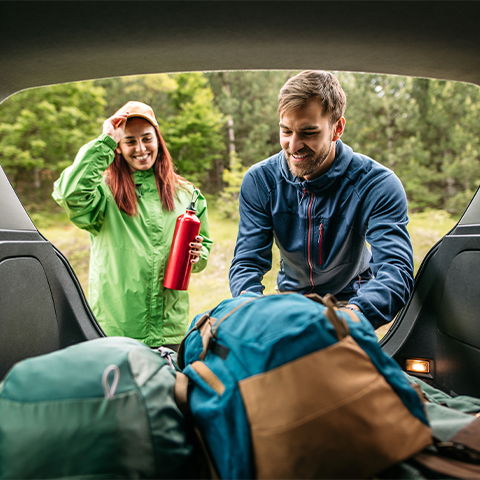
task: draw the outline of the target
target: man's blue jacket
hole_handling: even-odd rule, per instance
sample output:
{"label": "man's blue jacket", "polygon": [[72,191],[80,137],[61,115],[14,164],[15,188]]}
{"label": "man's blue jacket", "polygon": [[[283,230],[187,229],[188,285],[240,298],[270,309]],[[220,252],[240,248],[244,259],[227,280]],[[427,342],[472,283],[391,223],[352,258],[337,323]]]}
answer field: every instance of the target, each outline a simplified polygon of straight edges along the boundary
{"label": "man's blue jacket", "polygon": [[354,151],[338,139],[334,163],[328,172],[315,180],[302,182],[290,172],[283,151],[251,167],[243,179],[240,195],[240,217],[238,237],[230,270],[230,288],[233,296],[238,296],[242,291],[263,292],[262,276],[271,269],[273,238],[282,254],[277,284],[280,291],[313,292],[323,295],[329,293],[358,306],[375,328],[391,321],[407,300],[413,286],[413,252],[407,228],[408,221],[406,196],[401,182],[393,172],[370,158]]}

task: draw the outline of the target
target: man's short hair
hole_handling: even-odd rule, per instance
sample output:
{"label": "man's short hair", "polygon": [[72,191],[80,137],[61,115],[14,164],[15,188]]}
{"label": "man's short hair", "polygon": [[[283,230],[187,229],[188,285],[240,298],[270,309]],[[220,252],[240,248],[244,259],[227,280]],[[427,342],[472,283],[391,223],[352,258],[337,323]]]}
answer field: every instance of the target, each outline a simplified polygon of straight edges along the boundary
{"label": "man's short hair", "polygon": [[346,96],[338,80],[332,73],[319,70],[306,70],[289,79],[281,89],[278,98],[278,113],[280,117],[287,112],[294,110],[301,107],[311,99],[316,98],[320,100],[323,108],[323,115],[329,116],[331,125],[344,115],[346,104]]}

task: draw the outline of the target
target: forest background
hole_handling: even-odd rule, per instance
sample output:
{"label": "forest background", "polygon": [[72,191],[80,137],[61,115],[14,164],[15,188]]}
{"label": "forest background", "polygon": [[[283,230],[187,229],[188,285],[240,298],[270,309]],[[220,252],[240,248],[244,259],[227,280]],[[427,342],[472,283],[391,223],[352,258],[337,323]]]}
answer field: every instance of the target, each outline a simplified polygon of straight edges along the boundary
{"label": "forest background", "polygon": [[[213,224],[224,227],[216,231],[218,254],[225,257],[225,262],[217,268],[207,267],[207,277],[219,275],[219,283],[225,291],[228,265],[231,258],[238,217],[238,195],[242,178],[249,166],[280,151],[278,119],[276,108],[279,89],[296,71],[230,71],[224,72],[166,74],[126,77],[66,84],[23,91],[9,98],[0,105],[0,163],[33,221],[61,244],[67,242],[64,247],[74,268],[77,255],[82,259],[76,270],[85,289],[87,281],[82,266],[88,259],[88,238],[75,234],[74,248],[57,232],[72,228],[51,197],[52,185],[64,168],[71,164],[79,148],[101,134],[103,121],[129,100],[139,100],[152,106],[178,173],[195,183],[207,196]],[[402,181],[407,195],[413,227],[422,217],[441,229],[425,236],[431,245],[459,218],[480,183],[480,139],[478,135],[480,90],[477,86],[462,83],[396,76],[335,72],[347,95],[346,128],[342,140],[354,149],[373,158],[393,170]],[[221,246],[228,236],[229,247],[223,251]],[[425,254],[423,246],[416,256]]]}
{"label": "forest background", "polygon": [[[298,72],[288,71],[225,72],[166,74],[117,78],[59,85],[20,92],[0,104],[0,162],[28,212],[55,209],[51,194],[52,183],[73,160],[80,146],[101,134],[103,121],[129,100],[140,100],[152,106],[178,172],[215,199],[221,198],[225,214],[235,217],[239,186],[247,167],[280,151],[276,108],[278,91],[288,78]],[[347,95],[346,128],[342,140],[355,150],[370,156],[396,172],[405,187],[411,213],[440,208],[453,215],[461,214],[478,186],[480,177],[480,139],[478,135],[480,88],[468,84],[406,77],[338,72],[338,77]]]}

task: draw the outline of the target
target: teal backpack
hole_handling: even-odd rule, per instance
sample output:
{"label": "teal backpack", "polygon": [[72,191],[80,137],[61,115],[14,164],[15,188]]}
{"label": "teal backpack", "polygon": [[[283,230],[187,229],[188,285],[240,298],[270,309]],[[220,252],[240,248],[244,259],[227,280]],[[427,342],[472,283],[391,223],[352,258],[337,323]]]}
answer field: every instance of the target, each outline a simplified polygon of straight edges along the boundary
{"label": "teal backpack", "polygon": [[183,371],[178,374],[178,385],[184,385],[184,401],[188,406],[202,436],[211,459],[213,468],[221,479],[368,478],[420,451],[432,442],[431,433],[420,396],[412,387],[395,361],[382,352],[372,326],[362,314],[342,309],[332,296],[289,294],[259,296],[247,292],[239,297],[225,300],[209,312],[196,316],[179,349],[178,362]]}
{"label": "teal backpack", "polygon": [[174,395],[176,372],[171,358],[165,358],[142,343],[132,339],[120,337],[111,337],[89,341],[52,353],[25,360],[15,365],[0,384],[0,479],[53,478],[191,478],[196,476],[194,447],[184,417],[177,407]]}

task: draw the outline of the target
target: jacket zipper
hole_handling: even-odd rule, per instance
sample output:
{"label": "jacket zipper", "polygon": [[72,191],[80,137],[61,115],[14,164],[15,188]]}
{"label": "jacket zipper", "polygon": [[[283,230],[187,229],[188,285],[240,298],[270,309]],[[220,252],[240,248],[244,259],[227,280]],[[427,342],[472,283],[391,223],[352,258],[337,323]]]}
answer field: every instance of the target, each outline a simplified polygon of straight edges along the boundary
{"label": "jacket zipper", "polygon": [[319,246],[319,265],[322,265],[322,247],[323,235],[323,231],[324,227],[322,222],[319,227],[319,238],[318,242]]}
{"label": "jacket zipper", "polygon": [[308,210],[308,226],[309,224],[308,231],[308,261],[310,272],[310,281],[313,291],[314,285],[315,287],[313,280],[313,267],[311,259],[311,236],[312,228],[311,209],[313,201],[313,193],[310,193],[311,196],[309,205]]}
{"label": "jacket zipper", "polygon": [[306,193],[306,189],[304,187],[303,190],[302,196],[299,203],[301,205],[305,196]]}

